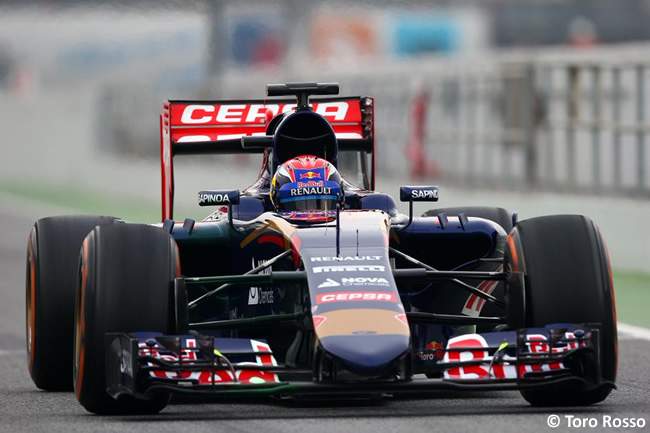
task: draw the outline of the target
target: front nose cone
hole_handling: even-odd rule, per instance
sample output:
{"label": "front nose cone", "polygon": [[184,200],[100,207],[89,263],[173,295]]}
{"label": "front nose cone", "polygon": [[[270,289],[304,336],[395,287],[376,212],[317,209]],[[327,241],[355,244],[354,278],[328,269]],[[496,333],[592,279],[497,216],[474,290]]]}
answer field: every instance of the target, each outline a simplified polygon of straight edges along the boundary
{"label": "front nose cone", "polygon": [[328,336],[320,339],[321,346],[324,350],[342,363],[347,369],[356,374],[367,376],[374,376],[388,373],[405,352],[409,351],[410,339],[408,335],[398,334],[360,334],[358,335],[340,335]]}

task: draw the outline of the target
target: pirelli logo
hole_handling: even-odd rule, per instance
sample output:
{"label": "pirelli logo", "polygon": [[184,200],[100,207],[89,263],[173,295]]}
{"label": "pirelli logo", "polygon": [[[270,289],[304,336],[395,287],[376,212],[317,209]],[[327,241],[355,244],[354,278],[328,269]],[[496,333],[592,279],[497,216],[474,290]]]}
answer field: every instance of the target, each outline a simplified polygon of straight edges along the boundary
{"label": "pirelli logo", "polygon": [[322,266],[314,267],[313,270],[314,273],[345,272],[385,272],[385,266],[379,265],[336,265],[334,266]]}

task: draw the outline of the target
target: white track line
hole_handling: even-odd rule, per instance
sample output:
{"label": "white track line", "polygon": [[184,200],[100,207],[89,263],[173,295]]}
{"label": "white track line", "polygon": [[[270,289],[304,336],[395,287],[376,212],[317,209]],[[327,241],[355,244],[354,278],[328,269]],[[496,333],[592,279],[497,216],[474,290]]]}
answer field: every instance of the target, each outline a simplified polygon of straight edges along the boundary
{"label": "white track line", "polygon": [[618,334],[621,339],[639,339],[643,340],[650,341],[650,329],[618,322],[617,326]]}

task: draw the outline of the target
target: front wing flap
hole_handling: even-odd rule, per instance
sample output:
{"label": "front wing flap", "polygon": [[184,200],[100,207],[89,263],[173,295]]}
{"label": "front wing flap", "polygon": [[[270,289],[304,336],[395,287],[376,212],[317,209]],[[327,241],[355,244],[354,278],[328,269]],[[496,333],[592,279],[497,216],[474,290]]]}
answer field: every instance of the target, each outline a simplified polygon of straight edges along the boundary
{"label": "front wing flap", "polygon": [[515,381],[521,385],[538,383],[561,378],[579,378],[592,382],[600,382],[599,329],[595,327],[584,325],[557,324],[541,328],[530,328],[521,330],[461,335],[449,340],[442,356],[442,361],[437,363],[433,369],[441,373],[445,380],[461,383],[488,381]]}
{"label": "front wing flap", "polygon": [[263,341],[249,339],[201,337],[193,335],[177,336],[166,336],[160,333],[107,333],[106,337],[107,353],[106,374],[107,392],[115,398],[125,394],[144,397],[149,393],[158,389],[176,390],[180,392],[184,390],[203,390],[207,388],[214,392],[218,389],[228,388],[232,385],[247,388],[262,388],[280,383],[277,374],[273,371],[279,368],[268,344]]}

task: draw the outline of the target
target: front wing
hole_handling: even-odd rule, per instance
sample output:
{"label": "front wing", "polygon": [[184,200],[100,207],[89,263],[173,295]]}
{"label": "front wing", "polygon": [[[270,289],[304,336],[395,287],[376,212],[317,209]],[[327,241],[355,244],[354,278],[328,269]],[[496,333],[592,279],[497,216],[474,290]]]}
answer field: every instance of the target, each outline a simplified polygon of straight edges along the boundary
{"label": "front wing", "polygon": [[277,363],[268,344],[259,340],[204,337],[195,335],[167,336],[157,333],[106,334],[107,353],[106,374],[107,391],[114,399],[126,394],[145,399],[157,392],[186,393],[218,397],[238,395],[270,395],[280,397],[342,395],[357,396],[383,394],[419,394],[447,389],[474,390],[501,390],[563,386],[590,389],[605,387],[615,388],[615,383],[601,379],[599,358],[600,344],[598,327],[561,324],[532,329],[464,335],[450,339],[445,348],[438,348],[411,354],[413,358],[417,357],[432,360],[427,366],[426,376],[421,374],[405,378],[352,378],[335,382],[315,382],[312,370],[291,368]]}

